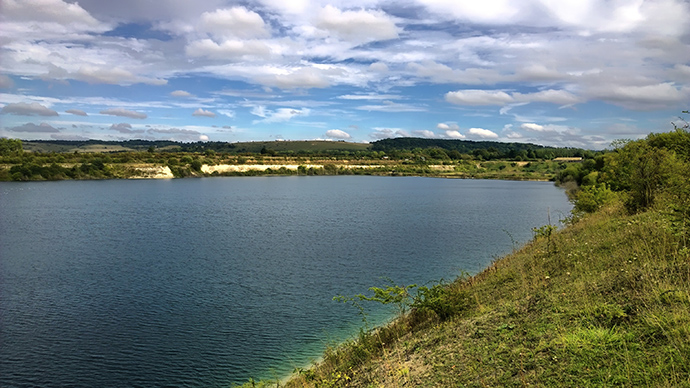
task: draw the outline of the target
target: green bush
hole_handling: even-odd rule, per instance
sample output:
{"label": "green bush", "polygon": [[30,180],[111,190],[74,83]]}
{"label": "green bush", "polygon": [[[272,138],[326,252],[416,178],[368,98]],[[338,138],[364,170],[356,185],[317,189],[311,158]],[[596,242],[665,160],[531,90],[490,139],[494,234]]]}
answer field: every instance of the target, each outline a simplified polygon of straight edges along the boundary
{"label": "green bush", "polygon": [[574,194],[574,211],[577,212],[592,213],[609,203],[610,203],[619,197],[611,190],[608,187],[604,182],[603,184],[595,185],[585,186]]}

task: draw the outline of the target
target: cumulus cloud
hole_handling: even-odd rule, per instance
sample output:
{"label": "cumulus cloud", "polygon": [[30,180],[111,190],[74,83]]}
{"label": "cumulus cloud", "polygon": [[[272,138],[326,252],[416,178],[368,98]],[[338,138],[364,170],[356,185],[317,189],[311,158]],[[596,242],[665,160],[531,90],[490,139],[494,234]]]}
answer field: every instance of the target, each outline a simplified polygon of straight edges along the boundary
{"label": "cumulus cloud", "polygon": [[65,112],[68,113],[75,115],[82,116],[88,116],[88,115],[85,111],[77,109],[70,109],[65,111]]}
{"label": "cumulus cloud", "polygon": [[364,42],[394,39],[398,37],[398,30],[392,17],[381,11],[374,10],[343,11],[328,4],[320,12],[317,18],[316,27],[327,31],[331,34],[344,40],[360,43]]}
{"label": "cumulus cloud", "polygon": [[199,117],[204,117],[215,118],[216,116],[216,114],[210,111],[202,109],[203,108],[199,108],[191,115]]}
{"label": "cumulus cloud", "polygon": [[352,137],[350,134],[344,131],[337,129],[331,129],[333,130],[328,130],[325,135],[329,138],[346,140],[347,139],[351,139]]}
{"label": "cumulus cloud", "polygon": [[[687,39],[690,4],[684,0],[633,1],[563,1],[529,0],[519,3],[503,0],[468,2],[452,0],[414,0],[403,5],[382,0],[322,1],[249,0],[245,2],[164,0],[160,2],[79,0],[0,0],[2,37],[0,88],[14,88],[17,94],[0,94],[2,105],[37,102],[50,112],[56,107],[77,106],[91,113],[87,120],[99,120],[91,112],[122,106],[141,111],[168,110],[170,118],[204,107],[202,111],[233,118],[240,128],[236,133],[247,138],[259,135],[248,127],[253,120],[235,116],[234,106],[268,106],[254,123],[280,123],[308,114],[320,121],[301,120],[323,134],[329,128],[345,128],[353,120],[378,120],[379,113],[418,112],[419,121],[434,122],[450,119],[463,120],[463,128],[486,126],[500,128],[509,120],[516,129],[501,133],[501,138],[523,135],[525,141],[544,141],[564,132],[555,122],[576,126],[582,115],[613,123],[631,116],[625,110],[646,111],[650,114],[636,113],[642,134],[662,128],[690,102],[690,52]],[[127,86],[137,84],[137,91],[125,100],[102,99],[98,104],[64,96],[57,98],[46,88],[68,82]],[[210,81],[195,83],[194,89],[213,86],[214,80],[232,81],[235,94],[207,99],[196,97],[185,90],[154,90],[169,79],[193,81],[199,75]],[[445,122],[433,129],[439,138],[482,138]],[[389,114],[387,126],[409,126],[408,115]],[[441,100],[461,108],[439,120],[442,107],[434,106]],[[373,138],[399,136],[403,130],[374,130]],[[169,94],[166,101],[144,101],[148,96]],[[558,115],[553,109],[583,104]],[[617,136],[602,126],[600,137]],[[599,107],[603,102],[623,108],[611,110]],[[173,97],[194,98],[194,102],[168,100]],[[314,111],[293,110],[290,106],[307,107]],[[568,144],[585,135],[573,134]],[[181,89],[194,82],[175,84]]]}
{"label": "cumulus cloud", "polygon": [[502,91],[472,90],[460,90],[462,91],[448,92],[445,96],[446,101],[454,104],[461,105],[479,106],[484,105],[504,105],[515,101],[509,94]]}
{"label": "cumulus cloud", "polygon": [[449,123],[451,124],[443,123],[439,123],[438,125],[437,123],[437,128],[441,130],[447,131],[448,130],[454,130],[456,131],[460,129],[458,125],[455,123]]}
{"label": "cumulus cloud", "polygon": [[201,16],[200,29],[220,38],[238,38],[242,39],[261,38],[270,36],[265,23],[261,16],[257,13],[240,6],[231,8],[222,9],[218,9],[212,12],[204,12]]}
{"label": "cumulus cloud", "polygon": [[389,138],[405,137],[409,137],[410,135],[408,132],[402,129],[390,128],[375,128],[374,127],[375,131],[369,134],[369,137],[377,140]]}
{"label": "cumulus cloud", "polygon": [[437,137],[435,133],[433,131],[427,130],[416,130],[411,133],[415,136],[426,138],[435,138]]}
{"label": "cumulus cloud", "polygon": [[634,110],[652,110],[662,108],[669,105],[674,105],[687,102],[690,98],[690,87],[686,86],[677,86],[673,83],[667,82],[658,84],[644,85],[639,86],[635,85],[625,86],[608,84],[592,86],[589,91],[593,97],[623,107]]}
{"label": "cumulus cloud", "polygon": [[327,75],[328,72],[314,67],[301,67],[297,69],[276,71],[274,74],[266,74],[258,76],[256,79],[260,82],[265,85],[282,89],[309,88],[324,88],[329,86],[330,82]]}
{"label": "cumulus cloud", "polygon": [[2,10],[5,17],[14,21],[27,21],[50,22],[62,25],[82,25],[94,27],[100,26],[102,24],[93,17],[77,3],[72,4],[59,0],[4,0],[2,6]]}
{"label": "cumulus cloud", "polygon": [[170,93],[170,95],[174,97],[192,97],[194,96],[190,93],[186,91],[182,90],[176,90]]}
{"label": "cumulus cloud", "polygon": [[1,114],[7,114],[29,116],[58,116],[57,112],[42,105],[38,103],[26,103],[21,102],[17,103],[10,103],[4,106],[0,111]]}
{"label": "cumulus cloud", "polygon": [[103,110],[99,112],[101,114],[125,117],[136,119],[145,119],[148,117],[146,114],[134,111],[124,109],[120,108],[113,108],[109,109]]}
{"label": "cumulus cloud", "polygon": [[464,139],[467,137],[459,132],[459,126],[455,123],[449,123],[451,124],[443,123],[437,124],[437,128],[443,131],[445,137],[453,139]]}
{"label": "cumulus cloud", "polygon": [[132,125],[128,123],[120,123],[118,124],[114,124],[109,127],[110,130],[125,134],[139,133],[143,133],[145,131],[143,130],[137,130],[133,129]]}
{"label": "cumulus cloud", "polygon": [[16,132],[39,133],[55,133],[59,132],[59,130],[46,123],[42,123],[38,125],[31,123],[26,124],[6,129],[9,131]]}
{"label": "cumulus cloud", "polygon": [[539,102],[553,103],[559,105],[570,105],[582,102],[585,100],[565,90],[556,90],[550,89],[532,93],[520,93],[516,92],[511,94],[498,90],[483,90],[469,89],[452,92],[448,92],[445,96],[446,101],[458,105],[481,106],[502,106],[510,104],[522,103]]}
{"label": "cumulus cloud", "polygon": [[506,0],[486,0],[479,2],[472,2],[449,0],[418,0],[418,2],[424,5],[438,15],[447,18],[451,17],[465,21],[471,21],[481,23],[498,24],[512,21],[519,15],[520,7],[514,1]]}
{"label": "cumulus cloud", "polygon": [[486,139],[497,139],[499,136],[495,133],[489,130],[480,128],[471,128],[466,132],[469,136],[481,138]]}
{"label": "cumulus cloud", "polygon": [[550,89],[532,93],[523,94],[521,93],[514,93],[513,97],[516,102],[542,102],[551,103],[559,105],[570,105],[583,102],[583,99],[565,90],[556,90]]}
{"label": "cumulus cloud", "polygon": [[270,47],[263,42],[255,40],[246,41],[238,40],[226,40],[219,44],[210,39],[203,39],[190,43],[186,48],[186,54],[192,57],[204,57],[215,60],[239,61],[251,58],[267,58],[271,53]]}
{"label": "cumulus cloud", "polygon": [[522,124],[521,124],[520,128],[528,131],[537,132],[551,132],[555,131],[556,126],[552,125],[545,125],[547,126],[537,124],[535,123],[524,123]]}
{"label": "cumulus cloud", "polygon": [[339,99],[352,100],[391,100],[403,98],[399,95],[387,94],[378,94],[370,93],[368,94],[354,94],[342,95],[338,97]]}
{"label": "cumulus cloud", "polygon": [[464,139],[467,137],[459,132],[460,131],[454,130],[448,130],[444,132],[445,134],[448,138],[457,139]]}
{"label": "cumulus cloud", "polygon": [[388,66],[383,62],[375,62],[370,65],[369,68],[370,71],[380,73],[385,73],[389,71],[390,70]]}

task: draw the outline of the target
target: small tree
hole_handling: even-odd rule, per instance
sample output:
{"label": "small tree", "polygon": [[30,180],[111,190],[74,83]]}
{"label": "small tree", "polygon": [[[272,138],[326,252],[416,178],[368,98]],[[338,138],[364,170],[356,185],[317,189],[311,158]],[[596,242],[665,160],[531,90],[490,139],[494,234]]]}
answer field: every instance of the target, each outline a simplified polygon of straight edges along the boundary
{"label": "small tree", "polygon": [[22,140],[16,139],[0,138],[0,156],[6,156],[19,155],[23,153],[23,149]]}

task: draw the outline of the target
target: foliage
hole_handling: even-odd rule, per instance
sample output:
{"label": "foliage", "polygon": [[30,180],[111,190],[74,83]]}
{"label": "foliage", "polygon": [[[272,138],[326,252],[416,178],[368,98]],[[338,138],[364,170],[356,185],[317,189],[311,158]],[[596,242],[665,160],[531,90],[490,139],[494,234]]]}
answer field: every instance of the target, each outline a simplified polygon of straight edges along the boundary
{"label": "foliage", "polygon": [[[479,160],[507,159],[516,160],[539,159],[551,159],[558,157],[594,155],[592,151],[587,151],[582,149],[546,147],[534,144],[520,143],[507,143],[487,141],[477,141],[446,139],[435,139],[405,137],[401,138],[382,139],[372,143],[372,149],[389,153],[396,151],[414,151],[418,153],[426,149],[436,153],[440,150],[445,150],[444,154],[448,157],[448,151],[457,151],[454,155],[458,156],[462,154],[472,154]],[[433,156],[432,152],[426,155]],[[442,160],[443,157],[436,157]]]}
{"label": "foliage", "polygon": [[18,155],[23,153],[22,141],[17,139],[0,138],[0,156],[5,156]]}
{"label": "foliage", "polygon": [[592,213],[611,203],[617,199],[618,195],[610,189],[606,183],[601,183],[599,184],[595,184],[587,185],[574,194],[574,213]]}

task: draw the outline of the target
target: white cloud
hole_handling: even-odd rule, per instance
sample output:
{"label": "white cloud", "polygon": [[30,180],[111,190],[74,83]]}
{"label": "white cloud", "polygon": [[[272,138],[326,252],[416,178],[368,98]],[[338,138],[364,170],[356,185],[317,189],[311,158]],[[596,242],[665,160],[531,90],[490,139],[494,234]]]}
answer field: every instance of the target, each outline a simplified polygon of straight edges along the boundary
{"label": "white cloud", "polygon": [[339,99],[352,100],[390,100],[403,98],[399,95],[385,94],[378,94],[370,93],[368,94],[354,94],[342,95],[338,97]]}
{"label": "white cloud", "polygon": [[454,104],[461,105],[481,106],[482,105],[504,105],[514,101],[513,97],[502,91],[472,90],[461,90],[454,92],[448,92],[445,96],[446,101]]}
{"label": "white cloud", "polygon": [[109,115],[139,119],[146,119],[147,115],[143,113],[128,110],[120,108],[112,108],[110,109],[103,110],[98,113],[102,114]]}
{"label": "white cloud", "polygon": [[424,107],[410,104],[398,103],[391,101],[385,100],[379,105],[366,105],[357,107],[356,109],[366,111],[391,112],[422,112],[428,110]]}
{"label": "white cloud", "polygon": [[190,93],[186,91],[182,90],[177,90],[170,93],[170,95],[174,97],[192,97],[194,96]]}
{"label": "white cloud", "polygon": [[521,124],[520,128],[530,131],[539,132],[551,131],[554,129],[546,125],[546,127],[535,123],[524,123],[522,124]]}
{"label": "white cloud", "polygon": [[186,48],[186,54],[192,57],[204,57],[215,60],[241,61],[251,58],[267,58],[271,53],[270,48],[263,42],[256,40],[244,41],[235,39],[231,40],[226,40],[219,44],[210,39],[202,39],[190,43]]}
{"label": "white cloud", "polygon": [[433,131],[427,130],[416,130],[411,133],[415,136],[426,138],[435,138],[437,137],[435,133]]}
{"label": "white cloud", "polygon": [[234,8],[218,9],[212,12],[205,12],[201,15],[200,22],[200,29],[222,39],[233,38],[247,39],[268,37],[270,35],[263,19],[258,13],[248,10],[244,7],[232,7]]}
{"label": "white cloud", "polygon": [[231,118],[235,118],[236,114],[234,111],[222,109],[219,109],[218,112],[219,113],[227,117]]}
{"label": "white cloud", "polygon": [[467,137],[459,132],[460,128],[458,124],[454,123],[439,123],[436,128],[442,130],[446,137],[454,139],[464,139]]}
{"label": "white cloud", "polygon": [[337,129],[331,129],[333,130],[328,130],[325,135],[329,138],[346,140],[347,139],[351,139],[352,137],[350,134],[344,131]]}
{"label": "white cloud", "polygon": [[467,137],[459,132],[460,131],[454,130],[448,130],[444,132],[447,137],[454,139],[464,139]]}
{"label": "white cloud", "polygon": [[[684,0],[563,0],[487,1],[415,0],[399,3],[381,0],[249,0],[245,2],[164,0],[158,2],[82,0],[0,0],[0,30],[2,35],[0,88],[17,88],[16,94],[0,95],[0,104],[36,103],[61,112],[73,105],[91,113],[79,119],[98,122],[94,113],[102,109],[124,107],[142,112],[168,110],[160,118],[166,120],[201,109],[232,118],[240,128],[252,124],[243,114],[236,117],[233,109],[262,105],[270,109],[256,119],[278,122],[295,119],[290,106],[312,108],[311,114],[324,120],[311,123],[323,134],[328,128],[344,128],[355,120],[378,120],[378,112],[419,112],[419,119],[437,123],[436,136],[448,138],[479,137],[454,127],[450,119],[463,120],[463,127],[502,126],[508,121],[516,124],[509,136],[525,135],[524,141],[562,141],[573,144],[589,135],[576,133],[566,139],[563,128],[576,127],[584,114],[619,122],[625,110],[649,111],[635,114],[642,134],[659,129],[690,102],[690,51],[687,40],[690,3]],[[101,84],[127,86],[138,84],[127,100],[95,97],[53,98],[47,87],[69,84],[77,91],[82,81],[92,84],[96,95]],[[237,93],[232,96],[212,92],[214,79],[232,83]],[[407,115],[391,114],[387,126],[408,126]],[[400,136],[405,130],[375,131],[372,136]],[[448,112],[438,105],[440,98],[461,108]],[[155,86],[165,85],[168,79],[179,89],[155,90]],[[256,132],[242,128],[242,137],[261,136]],[[202,75],[210,82],[181,82]],[[608,126],[595,136],[614,137]],[[601,109],[601,102],[615,105],[623,109]],[[553,109],[583,104],[558,114]],[[543,129],[520,127],[520,123],[538,125]],[[22,95],[30,82],[32,96]],[[481,114],[488,122],[474,121]],[[190,94],[214,95],[207,99]],[[590,136],[584,143],[599,141]],[[7,123],[17,118],[5,116]]]}
{"label": "white cloud", "polygon": [[344,40],[358,43],[394,39],[398,37],[398,30],[393,19],[383,11],[373,10],[343,11],[330,5],[326,5],[320,12],[317,18],[316,27],[327,31],[331,34]]}
{"label": "white cloud", "polygon": [[330,83],[324,71],[315,67],[302,67],[300,68],[287,70],[285,69],[274,69],[273,74],[265,74],[257,77],[258,81],[265,85],[282,89],[309,88],[323,88],[328,87]]}
{"label": "white cloud", "polygon": [[503,91],[497,90],[461,90],[454,92],[448,92],[445,96],[446,101],[458,105],[483,106],[502,106],[510,104],[537,102],[545,102],[560,105],[570,105],[582,102],[585,100],[565,90],[556,90],[550,89],[532,93],[515,93],[509,94]]}
{"label": "white cloud", "polygon": [[535,131],[540,132],[545,130],[544,126],[536,124],[537,123],[523,123],[522,125],[521,123],[521,128],[524,129],[531,131]]}
{"label": "white cloud", "polygon": [[191,115],[198,117],[204,117],[215,118],[216,116],[216,114],[214,112],[202,109],[203,108],[199,108]]}
{"label": "white cloud", "polygon": [[70,4],[60,0],[3,0],[2,5],[2,12],[4,17],[10,20],[17,21],[51,22],[63,25],[80,25],[94,27],[101,25],[101,23],[93,17],[77,3]]}
{"label": "white cloud", "polygon": [[392,128],[374,128],[375,131],[369,134],[370,138],[378,140],[388,138],[405,137],[409,137],[410,135],[408,132],[402,129]]}
{"label": "white cloud", "polygon": [[262,106],[254,106],[250,112],[251,114],[264,118],[261,120],[257,120],[253,121],[254,124],[261,123],[269,123],[286,122],[297,116],[309,116],[310,110],[306,108],[300,109],[302,110],[287,108],[280,108],[276,110],[269,110]]}
{"label": "white cloud", "polygon": [[593,86],[588,90],[588,94],[592,97],[633,110],[652,110],[659,109],[673,105],[685,103],[690,99],[690,87],[686,86],[677,86],[673,83],[668,82],[659,84],[645,85],[631,85],[627,86],[621,85],[601,84]]}
{"label": "white cloud", "polygon": [[508,0],[459,1],[453,0],[416,0],[421,4],[425,6],[439,16],[449,19],[458,19],[461,21],[469,21],[479,23],[501,24],[506,23],[510,24],[519,13],[519,7],[516,2]]}
{"label": "white cloud", "polygon": [[383,62],[376,62],[374,63],[373,63],[369,66],[369,70],[374,72],[381,73],[385,73],[389,71],[389,67]]}
{"label": "white cloud", "polygon": [[451,130],[456,131],[460,129],[458,125],[455,123],[449,123],[451,124],[444,123],[440,123],[436,125],[438,129],[446,131]]}
{"label": "white cloud", "polygon": [[57,112],[42,105],[38,103],[28,103],[20,102],[18,103],[10,103],[2,107],[0,114],[7,114],[29,116],[58,116]]}
{"label": "white cloud", "polygon": [[477,137],[487,139],[494,139],[499,138],[497,134],[489,130],[480,128],[470,128],[467,132],[468,135],[473,137]]}
{"label": "white cloud", "polygon": [[513,96],[516,102],[545,102],[560,105],[568,105],[580,103],[585,100],[565,90],[556,90],[550,89],[532,93],[523,94],[521,93],[514,93]]}

